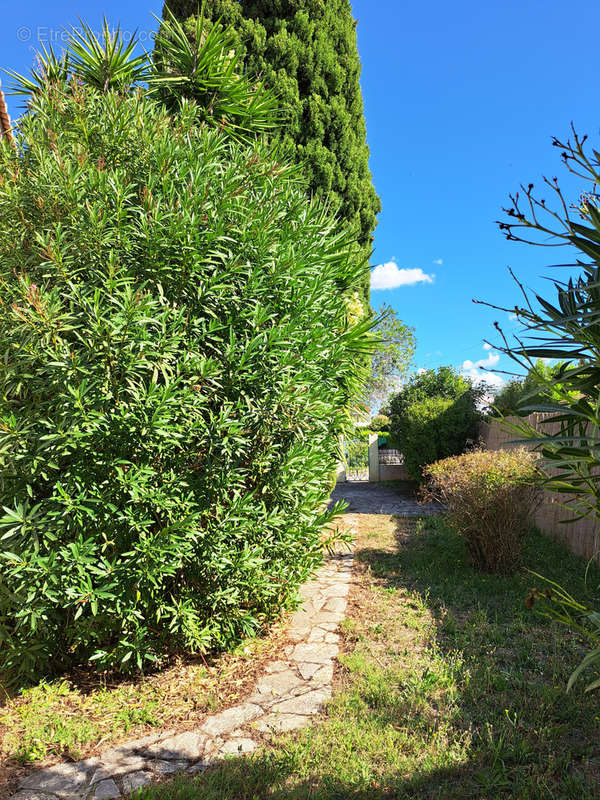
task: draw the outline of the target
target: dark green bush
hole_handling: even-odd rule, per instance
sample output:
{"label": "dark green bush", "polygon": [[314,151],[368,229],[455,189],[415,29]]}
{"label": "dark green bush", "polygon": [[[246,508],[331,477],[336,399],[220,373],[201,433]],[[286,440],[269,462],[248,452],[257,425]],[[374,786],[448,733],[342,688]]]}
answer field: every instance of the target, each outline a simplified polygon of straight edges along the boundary
{"label": "dark green bush", "polygon": [[409,405],[404,418],[403,427],[396,433],[404,458],[404,462],[409,475],[415,480],[420,480],[424,466],[442,458],[462,453],[466,446],[476,440],[480,415],[476,409],[472,393],[467,391],[463,396],[455,400],[434,397]]}
{"label": "dark green bush", "polygon": [[449,367],[442,367],[415,376],[389,401],[387,411],[390,417],[390,444],[403,452],[406,469],[413,480],[421,480],[423,467],[440,459],[459,454],[476,441],[481,414],[478,408],[483,391],[473,387],[470,381]]}
{"label": "dark green bush", "polygon": [[370,427],[373,431],[382,432],[388,432],[390,427],[390,418],[382,414],[378,414],[371,420]]}
{"label": "dark green bush", "polygon": [[249,149],[198,123],[197,106],[186,103],[173,116],[141,94],[125,96],[76,87],[71,94],[49,88],[38,94],[35,114],[23,118],[16,152],[0,143],[0,504],[6,507],[0,530],[0,672],[32,676],[92,660],[102,668],[142,667],[169,651],[223,647],[252,632],[283,605],[322,557],[323,526],[333,515],[323,510],[350,399],[359,393],[357,354],[368,352],[366,325],[350,323],[344,298],[360,287],[364,272],[353,243],[321,205],[307,201],[305,184],[258,145]]}
{"label": "dark green bush", "polygon": [[446,365],[435,369],[426,370],[415,375],[395,394],[391,396],[382,412],[390,418],[390,430],[393,431],[401,425],[404,414],[410,405],[430,398],[437,397],[448,399],[456,399],[472,388],[471,381],[463,376],[453,368]]}
{"label": "dark green bush", "polygon": [[425,468],[428,498],[443,503],[448,507],[453,525],[464,538],[476,566],[485,571],[507,573],[513,572],[520,562],[521,542],[531,523],[531,514],[539,494],[540,475],[538,469],[538,456],[522,447],[509,450],[491,451],[480,450],[442,460]]}

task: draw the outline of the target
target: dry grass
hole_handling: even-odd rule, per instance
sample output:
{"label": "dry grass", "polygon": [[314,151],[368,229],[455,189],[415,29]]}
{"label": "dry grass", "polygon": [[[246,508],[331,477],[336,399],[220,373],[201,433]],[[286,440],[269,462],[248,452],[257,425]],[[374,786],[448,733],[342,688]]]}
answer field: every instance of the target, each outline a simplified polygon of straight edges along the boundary
{"label": "dry grass", "polygon": [[283,619],[261,637],[244,642],[235,651],[206,659],[199,657],[178,660],[159,672],[135,680],[104,676],[83,670],[55,681],[39,684],[11,697],[5,691],[0,708],[0,797],[7,796],[8,789],[29,762],[44,766],[63,760],[74,760],[95,755],[113,745],[146,735],[159,728],[186,730],[198,724],[198,718],[206,713],[220,711],[236,703],[251,692],[267,661],[277,659],[287,642],[286,625]]}

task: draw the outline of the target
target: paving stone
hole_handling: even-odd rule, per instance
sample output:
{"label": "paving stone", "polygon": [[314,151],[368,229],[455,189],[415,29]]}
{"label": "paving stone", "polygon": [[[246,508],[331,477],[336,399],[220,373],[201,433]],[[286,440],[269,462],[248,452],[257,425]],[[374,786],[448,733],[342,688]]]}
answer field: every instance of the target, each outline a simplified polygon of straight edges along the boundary
{"label": "paving stone", "polygon": [[195,730],[179,734],[160,741],[151,746],[147,751],[149,755],[161,760],[197,760],[205,753],[210,742],[204,731]]}
{"label": "paving stone", "polygon": [[311,602],[312,607],[313,611],[311,618],[311,625],[314,625],[314,618],[316,614],[322,610],[327,602],[328,598],[317,596]]}
{"label": "paving stone", "polygon": [[317,663],[298,663],[298,669],[301,675],[305,680],[309,681],[322,669],[324,665]]}
{"label": "paving stone", "polygon": [[339,597],[329,597],[323,606],[323,610],[329,612],[344,612],[346,608],[347,602],[345,598]]}
{"label": "paving stone", "polygon": [[186,770],[189,765],[189,761],[170,761],[160,760],[152,763],[156,772],[160,775],[169,775],[181,771]]}
{"label": "paving stone", "polygon": [[303,684],[303,679],[294,671],[289,669],[286,671],[266,676],[258,682],[256,689],[259,695],[278,696],[289,693],[294,688]]}
{"label": "paving stone", "polygon": [[152,782],[153,778],[152,773],[148,771],[138,771],[124,776],[122,783],[124,792],[129,794],[135,791],[135,790]]}
{"label": "paving stone", "polygon": [[331,692],[323,689],[318,689],[283,701],[275,705],[272,709],[272,713],[290,714],[297,715],[312,715],[317,713],[321,708],[324,702],[331,696]]}
{"label": "paving stone", "polygon": [[240,755],[252,752],[257,748],[257,743],[252,739],[245,737],[236,737],[228,740],[223,746],[219,752],[223,755]]}
{"label": "paving stone", "polygon": [[90,783],[90,787],[101,781],[106,780],[111,778],[113,774],[104,766],[100,766],[93,774]]}
{"label": "paving stone", "polygon": [[298,592],[299,597],[303,600],[307,600],[311,599],[314,594],[318,589],[318,580],[314,580],[305,584],[301,586]]}
{"label": "paving stone", "polygon": [[265,733],[278,732],[285,732],[298,729],[305,727],[311,723],[311,717],[292,714],[280,714],[272,713],[265,716],[252,725],[258,730]]}
{"label": "paving stone", "polygon": [[309,665],[318,667],[316,671],[312,673],[310,680],[311,684],[316,685],[322,684],[323,685],[330,685],[332,681],[333,677],[334,668],[332,664],[320,666],[318,665]]}
{"label": "paving stone", "polygon": [[101,782],[96,785],[93,796],[94,800],[112,800],[116,798],[120,798],[121,794],[117,785],[114,780],[109,779]]}
{"label": "paving stone", "polygon": [[334,623],[337,625],[343,621],[344,617],[344,613],[340,612],[332,612],[323,610],[317,614],[314,618],[314,622],[316,625],[320,625],[324,623]]}
{"label": "paving stone", "polygon": [[208,768],[212,766],[216,763],[216,759],[205,759],[187,768],[186,773],[191,774],[197,774],[205,772]]}
{"label": "paving stone", "polygon": [[332,585],[325,588],[323,594],[327,597],[347,597],[350,587],[348,583],[341,583],[337,583]]}
{"label": "paving stone", "polygon": [[339,649],[337,645],[333,644],[326,644],[318,643],[308,644],[297,644],[292,653],[292,660],[300,662],[325,663],[337,656]]}
{"label": "paving stone", "polygon": [[37,771],[20,780],[18,789],[27,789],[35,792],[55,794],[61,797],[77,794],[88,784],[92,771],[96,769],[98,763],[98,759],[87,759],[76,763],[63,763]]}
{"label": "paving stone", "polygon": [[273,662],[268,663],[265,668],[265,673],[268,674],[284,671],[288,669],[290,665],[289,662],[285,661],[278,660]]}
{"label": "paving stone", "polygon": [[258,705],[251,703],[244,703],[207,718],[202,727],[205,732],[213,736],[217,736],[228,733],[240,726],[262,714],[262,710]]}
{"label": "paving stone", "polygon": [[128,754],[122,754],[115,750],[111,750],[102,755],[98,771],[94,775],[91,783],[95,783],[108,777],[117,777],[127,773],[139,770],[144,768],[146,764],[146,760],[142,755],[137,755],[132,752]]}
{"label": "paving stone", "polygon": [[163,739],[172,737],[176,734],[176,730],[167,729],[125,743],[112,748],[110,752],[119,753],[123,755],[131,755],[144,750],[151,745]]}

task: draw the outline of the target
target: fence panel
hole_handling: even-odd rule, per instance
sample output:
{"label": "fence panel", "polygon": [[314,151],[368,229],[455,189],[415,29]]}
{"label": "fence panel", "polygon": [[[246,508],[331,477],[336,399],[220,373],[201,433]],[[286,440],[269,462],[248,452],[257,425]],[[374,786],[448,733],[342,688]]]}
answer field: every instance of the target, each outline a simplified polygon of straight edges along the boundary
{"label": "fence panel", "polygon": [[[587,559],[593,558],[600,563],[600,531],[596,522],[591,517],[568,522],[578,516],[575,512],[565,508],[563,504],[568,500],[568,495],[563,495],[543,490],[543,500],[534,517],[536,525],[551,537],[564,542],[571,551]],[[519,438],[518,434],[505,428],[500,420],[489,423],[481,423],[480,428],[480,436],[488,450],[495,450],[513,447],[512,441]],[[540,414],[532,414],[526,419],[534,428],[543,430],[548,433],[556,433],[561,429],[557,422],[554,427],[547,425],[540,428]],[[523,420],[519,418],[507,418],[508,424]]]}

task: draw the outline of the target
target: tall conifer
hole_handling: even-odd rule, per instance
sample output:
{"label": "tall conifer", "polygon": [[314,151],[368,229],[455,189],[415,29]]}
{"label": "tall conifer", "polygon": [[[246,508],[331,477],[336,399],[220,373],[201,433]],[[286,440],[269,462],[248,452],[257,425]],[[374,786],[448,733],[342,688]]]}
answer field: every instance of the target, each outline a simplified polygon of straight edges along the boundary
{"label": "tall conifer", "polygon": [[[275,89],[284,111],[284,123],[275,135],[285,154],[304,164],[311,189],[315,196],[327,194],[339,202],[339,213],[346,220],[358,227],[362,245],[369,256],[380,202],[374,188],[368,162],[369,155],[359,77],[361,70],[356,38],[356,24],[352,16],[350,0],[204,0],[204,14],[208,22],[219,19],[236,30],[247,70],[253,75],[262,76],[266,85]],[[199,0],[166,0],[165,5],[181,20],[198,13]],[[365,299],[368,299],[368,279],[365,279]]]}

